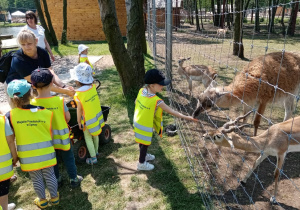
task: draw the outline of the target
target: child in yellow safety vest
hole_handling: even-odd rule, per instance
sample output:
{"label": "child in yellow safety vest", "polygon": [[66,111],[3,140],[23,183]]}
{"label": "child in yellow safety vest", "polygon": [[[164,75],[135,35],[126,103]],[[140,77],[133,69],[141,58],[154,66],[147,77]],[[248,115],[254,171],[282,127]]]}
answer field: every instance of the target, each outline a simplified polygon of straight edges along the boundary
{"label": "child in yellow safety vest", "polygon": [[71,77],[79,88],[75,90],[76,92],[74,99],[77,105],[77,120],[79,129],[83,130],[85,139],[87,146],[89,152],[91,157],[86,159],[86,163],[91,165],[97,163],[97,156],[99,144],[99,140],[98,136],[102,131],[102,127],[105,125],[100,102],[96,88],[93,84],[93,75],[91,67],[85,63],[81,63],[74,67],[76,68],[70,70]]}
{"label": "child in yellow safety vest", "polygon": [[86,63],[91,66],[92,70],[93,68],[93,66],[89,60],[87,56],[88,52],[88,49],[89,47],[83,44],[80,44],[78,47],[78,52],[79,56],[78,63]]}
{"label": "child in yellow safety vest", "polygon": [[82,177],[77,175],[77,168],[76,168],[74,155],[72,147],[70,143],[70,132],[67,124],[70,120],[70,114],[66,105],[63,97],[51,96],[50,91],[53,85],[53,76],[51,72],[47,69],[37,69],[32,72],[31,76],[31,80],[33,87],[38,91],[38,96],[30,101],[32,105],[41,106],[53,112],[53,120],[52,125],[54,149],[55,147],[57,162],[59,163],[54,166],[55,175],[58,181],[58,185],[61,186],[62,182],[61,176],[59,174],[59,168],[58,166],[61,161],[63,161],[68,173],[71,187],[78,187],[83,179]]}
{"label": "child in yellow safety vest", "polygon": [[8,204],[8,196],[10,183],[10,179],[13,175],[14,173],[13,168],[16,164],[18,160],[17,153],[14,141],[14,137],[13,132],[9,123],[8,119],[0,113],[0,168],[0,209],[6,210],[9,209],[14,209],[16,205],[13,203]]}
{"label": "child in yellow safety vest", "polygon": [[[49,202],[53,205],[59,205],[59,195],[57,191],[57,181],[55,175],[53,166],[57,164],[52,138],[52,119],[53,115],[52,112],[42,107],[30,105],[30,100],[32,97],[31,85],[24,79],[19,80],[14,80],[9,83],[7,87],[7,92],[15,108],[11,110],[7,116],[10,121],[10,125],[13,129],[16,140],[18,157],[20,162],[21,169],[28,172],[31,178],[35,192],[38,196],[33,202],[40,208],[46,208]],[[50,192],[51,198],[48,202],[46,198],[44,180],[45,179],[47,188]]]}
{"label": "child in yellow safety vest", "polygon": [[156,69],[152,69],[147,71],[144,78],[145,86],[144,88],[141,88],[136,99],[135,103],[134,122],[135,140],[139,145],[140,150],[139,161],[137,165],[138,170],[154,170],[154,165],[147,162],[154,160],[155,156],[151,154],[147,153],[148,147],[151,143],[154,129],[162,138],[162,132],[163,128],[162,123],[162,115],[163,111],[165,111],[173,116],[197,122],[199,121],[193,117],[184,115],[174,110],[164,103],[164,101],[157,96],[156,93],[163,91],[163,87],[169,85],[171,81],[165,78],[161,72]]}

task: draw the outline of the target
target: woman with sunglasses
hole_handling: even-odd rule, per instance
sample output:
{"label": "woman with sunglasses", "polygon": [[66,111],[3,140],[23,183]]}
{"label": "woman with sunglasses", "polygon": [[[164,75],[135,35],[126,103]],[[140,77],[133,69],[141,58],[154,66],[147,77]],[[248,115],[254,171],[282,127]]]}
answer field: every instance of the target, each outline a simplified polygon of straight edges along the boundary
{"label": "woman with sunglasses", "polygon": [[52,52],[48,42],[47,41],[45,37],[45,32],[44,34],[45,29],[42,26],[38,25],[37,24],[37,17],[35,13],[31,11],[27,11],[26,14],[26,21],[27,25],[25,25],[22,29],[22,30],[25,29],[32,31],[34,33],[38,40],[38,42],[37,46],[47,50],[53,62],[55,59]]}

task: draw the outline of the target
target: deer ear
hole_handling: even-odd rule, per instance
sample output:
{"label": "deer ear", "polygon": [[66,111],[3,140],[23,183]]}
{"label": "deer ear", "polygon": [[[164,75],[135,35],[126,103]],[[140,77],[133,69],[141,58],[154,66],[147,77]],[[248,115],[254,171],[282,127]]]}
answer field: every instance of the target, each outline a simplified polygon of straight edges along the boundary
{"label": "deer ear", "polygon": [[192,58],[190,57],[189,57],[185,60],[190,60]]}

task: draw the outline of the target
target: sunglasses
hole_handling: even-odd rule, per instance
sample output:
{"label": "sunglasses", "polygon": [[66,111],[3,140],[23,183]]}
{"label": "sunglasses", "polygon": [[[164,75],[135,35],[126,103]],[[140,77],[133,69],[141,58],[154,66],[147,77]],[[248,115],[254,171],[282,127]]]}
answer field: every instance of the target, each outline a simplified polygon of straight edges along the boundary
{"label": "sunglasses", "polygon": [[30,16],[28,17],[25,18],[27,19],[34,19],[34,17]]}

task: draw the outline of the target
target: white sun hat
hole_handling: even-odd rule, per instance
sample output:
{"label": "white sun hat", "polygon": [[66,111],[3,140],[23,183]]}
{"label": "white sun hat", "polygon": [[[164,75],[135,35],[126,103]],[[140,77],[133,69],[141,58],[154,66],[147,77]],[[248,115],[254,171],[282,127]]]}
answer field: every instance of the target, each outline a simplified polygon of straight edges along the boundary
{"label": "white sun hat", "polygon": [[93,78],[93,71],[91,67],[91,66],[86,63],[80,63],[72,69],[70,69],[70,71],[71,79],[79,82],[85,84],[89,84],[93,83],[94,79]]}
{"label": "white sun hat", "polygon": [[83,44],[80,44],[78,47],[78,54],[80,54],[85,50],[89,48],[89,47]]}

